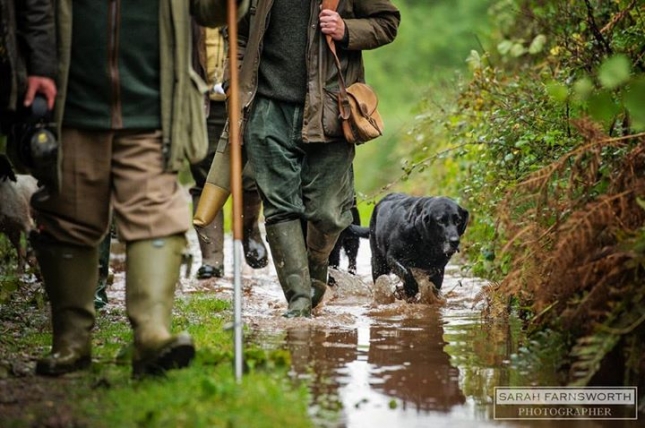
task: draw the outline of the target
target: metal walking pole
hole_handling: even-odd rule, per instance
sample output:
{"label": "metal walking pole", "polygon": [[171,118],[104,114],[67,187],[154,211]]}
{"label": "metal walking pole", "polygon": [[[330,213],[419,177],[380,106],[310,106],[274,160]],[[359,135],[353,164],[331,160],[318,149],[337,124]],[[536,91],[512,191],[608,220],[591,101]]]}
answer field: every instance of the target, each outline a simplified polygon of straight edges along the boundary
{"label": "metal walking pole", "polygon": [[237,382],[241,382],[243,366],[242,331],[242,296],[241,279],[242,231],[242,163],[240,133],[240,108],[237,57],[237,0],[227,0],[227,21],[229,40],[230,94],[228,98],[229,130],[229,141],[231,153],[231,192],[233,199],[233,218],[234,280],[234,359],[235,375]]}

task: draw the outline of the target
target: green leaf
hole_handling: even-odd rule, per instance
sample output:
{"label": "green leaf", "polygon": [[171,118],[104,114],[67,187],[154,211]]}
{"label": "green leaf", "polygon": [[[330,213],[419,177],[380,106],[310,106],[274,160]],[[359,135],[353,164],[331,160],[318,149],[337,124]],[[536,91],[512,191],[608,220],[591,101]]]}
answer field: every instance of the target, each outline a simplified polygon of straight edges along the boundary
{"label": "green leaf", "polygon": [[528,143],[526,140],[520,139],[514,145],[514,147],[519,148],[520,148]]}
{"label": "green leaf", "polygon": [[573,86],[573,90],[574,98],[578,101],[585,101],[589,98],[595,88],[591,79],[587,77],[583,77],[575,82]]}
{"label": "green leaf", "polygon": [[629,84],[623,96],[623,103],[625,107],[629,112],[634,130],[639,131],[645,130],[645,78],[641,78]]}
{"label": "green leaf", "polygon": [[471,70],[473,70],[480,69],[482,65],[481,58],[479,54],[476,50],[471,50],[470,53],[466,59],[466,62]]}
{"label": "green leaf", "polygon": [[588,105],[590,115],[595,119],[599,121],[608,122],[612,120],[619,112],[619,108],[614,101],[611,94],[607,91],[601,91],[594,94],[590,97]]}
{"label": "green leaf", "polygon": [[569,382],[569,386],[584,386],[588,384],[600,368],[603,359],[616,345],[621,335],[602,332],[598,332],[592,335],[579,338],[571,351],[571,356],[575,358],[570,371],[573,376],[573,380]]}
{"label": "green leaf", "polygon": [[497,50],[500,54],[505,55],[510,52],[512,47],[513,47],[513,43],[509,40],[502,40],[497,46]]}
{"label": "green leaf", "polygon": [[626,56],[621,54],[612,57],[605,60],[600,67],[598,77],[601,84],[604,88],[613,89],[627,82],[630,78],[631,68],[630,60]]}
{"label": "green leaf", "polygon": [[526,49],[523,45],[519,43],[515,43],[512,47],[510,52],[511,56],[516,57],[516,58],[521,56],[526,53]]}
{"label": "green leaf", "polygon": [[513,46],[513,42],[509,40],[504,40],[497,45],[497,49],[500,54],[504,55],[508,54]]}
{"label": "green leaf", "polygon": [[547,92],[551,98],[558,102],[566,102],[568,95],[568,88],[563,84],[556,82],[551,82],[546,85]]}
{"label": "green leaf", "polygon": [[636,200],[637,204],[643,209],[645,210],[645,200],[639,197],[637,197]]}
{"label": "green leaf", "polygon": [[533,55],[541,52],[542,51],[547,40],[546,36],[542,34],[539,34],[534,38],[529,47],[528,52]]}

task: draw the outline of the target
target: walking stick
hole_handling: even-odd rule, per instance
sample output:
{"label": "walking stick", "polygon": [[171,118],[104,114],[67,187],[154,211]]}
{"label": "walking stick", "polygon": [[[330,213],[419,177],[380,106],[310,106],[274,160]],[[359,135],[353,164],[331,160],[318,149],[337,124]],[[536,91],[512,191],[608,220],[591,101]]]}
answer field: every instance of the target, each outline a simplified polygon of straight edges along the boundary
{"label": "walking stick", "polygon": [[234,358],[235,376],[238,383],[241,381],[243,365],[242,334],[241,293],[241,275],[240,268],[241,264],[242,244],[242,167],[239,116],[240,118],[239,101],[239,91],[237,57],[237,0],[227,0],[227,21],[229,41],[230,92],[228,106],[231,159],[231,191],[233,199],[233,218],[234,280]]}

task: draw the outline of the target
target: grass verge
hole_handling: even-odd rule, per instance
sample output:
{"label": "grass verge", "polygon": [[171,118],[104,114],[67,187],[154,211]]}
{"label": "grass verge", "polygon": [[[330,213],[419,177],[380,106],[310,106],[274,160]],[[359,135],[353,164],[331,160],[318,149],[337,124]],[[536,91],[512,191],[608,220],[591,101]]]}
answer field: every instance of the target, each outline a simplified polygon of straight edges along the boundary
{"label": "grass verge", "polygon": [[[48,307],[41,298],[27,297],[28,292],[18,292],[11,301],[0,304],[0,419],[3,427],[59,426],[86,427],[271,427],[313,427],[308,411],[308,390],[304,384],[296,385],[289,380],[288,371],[291,363],[289,353],[281,350],[268,351],[255,347],[245,346],[246,373],[239,385],[234,376],[232,334],[224,328],[231,317],[231,304],[206,293],[186,295],[176,301],[173,331],[186,330],[192,335],[198,347],[196,359],[190,368],[168,372],[167,377],[132,381],[128,351],[132,336],[123,308],[99,311],[93,337],[93,364],[90,370],[54,379],[33,376],[34,360],[48,351],[50,336],[47,315]],[[34,286],[30,293],[43,293]]]}

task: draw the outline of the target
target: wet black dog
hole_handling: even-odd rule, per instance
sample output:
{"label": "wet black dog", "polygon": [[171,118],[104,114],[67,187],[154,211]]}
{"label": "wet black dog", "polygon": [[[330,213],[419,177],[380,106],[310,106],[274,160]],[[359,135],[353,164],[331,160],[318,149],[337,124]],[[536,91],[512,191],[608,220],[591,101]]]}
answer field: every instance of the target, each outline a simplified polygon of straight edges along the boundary
{"label": "wet black dog", "polygon": [[[342,231],[329,257],[329,267],[338,269],[340,265],[341,250],[344,252],[348,260],[348,266],[347,270],[350,274],[355,275],[357,267],[357,256],[360,244],[360,238],[354,233],[352,233],[348,228]],[[360,215],[356,206],[353,206],[351,210],[353,219],[352,224],[358,226],[361,224]],[[334,285],[336,280],[330,275],[329,278],[329,285]]]}
{"label": "wet black dog", "polygon": [[370,238],[372,275],[375,282],[379,276],[394,273],[402,280],[405,292],[408,297],[414,297],[418,291],[418,284],[410,269],[415,268],[427,272],[429,278],[438,290],[442,286],[445,268],[452,255],[459,250],[460,238],[465,231],[469,218],[469,213],[452,199],[445,197],[414,197],[399,193],[394,193],[386,196],[376,204],[371,217],[369,228],[350,226],[350,231],[363,238]]}

